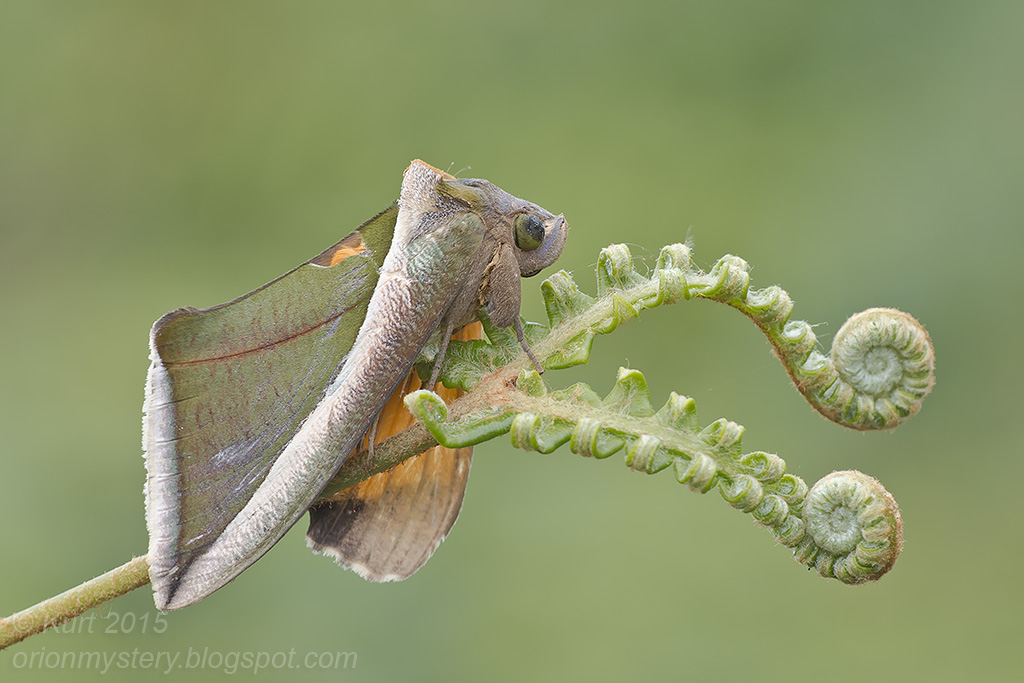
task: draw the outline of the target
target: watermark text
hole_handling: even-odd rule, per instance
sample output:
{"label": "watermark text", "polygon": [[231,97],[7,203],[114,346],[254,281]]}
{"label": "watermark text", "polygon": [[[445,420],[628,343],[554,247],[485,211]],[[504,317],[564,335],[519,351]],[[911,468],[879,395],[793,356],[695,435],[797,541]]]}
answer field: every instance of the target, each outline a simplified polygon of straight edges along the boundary
{"label": "watermark text", "polygon": [[153,651],[137,648],[121,651],[48,651],[45,647],[36,652],[17,652],[11,662],[15,669],[90,669],[104,674],[112,670],[152,670],[167,674],[179,669],[192,670],[217,670],[229,674],[246,671],[254,674],[267,670],[296,669],[314,669],[331,670],[356,668],[357,652],[308,652],[300,655],[294,648],[286,651],[221,651],[208,648],[197,649],[190,647],[185,651]]}

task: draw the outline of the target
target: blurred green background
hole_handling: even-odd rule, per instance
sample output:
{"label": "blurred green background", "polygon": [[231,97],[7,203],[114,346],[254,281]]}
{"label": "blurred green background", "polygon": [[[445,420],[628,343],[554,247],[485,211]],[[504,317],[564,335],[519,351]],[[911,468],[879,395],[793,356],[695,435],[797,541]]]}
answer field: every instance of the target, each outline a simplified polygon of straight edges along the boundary
{"label": "blurred green background", "polygon": [[[645,370],[658,406],[672,390],[695,396],[703,424],[724,416],[746,425],[745,449],[778,452],[809,484],[833,469],[857,468],[881,479],[903,507],[906,547],[893,572],[875,585],[851,588],[807,572],[768,534],[713,494],[696,496],[666,474],[648,478],[609,461],[516,451],[503,439],[479,447],[461,519],[431,563],[403,585],[372,585],[307,551],[301,525],[234,583],[196,606],[171,615],[159,634],[148,588],[118,599],[85,621],[32,638],[0,655],[0,679],[46,680],[64,672],[25,666],[31,653],[75,652],[356,652],[355,670],[297,669],[294,680],[766,680],[1018,680],[1022,549],[1017,391],[1021,378],[1020,251],[1024,210],[1022,2],[773,2],[487,3],[440,0],[428,3],[5,2],[0,8],[0,540],[3,551],[0,613],[10,613],[118,565],[146,548],[139,432],[149,325],[179,305],[211,306],[244,293],[320,251],[393,200],[410,158],[480,177],[566,216],[573,230],[560,264],[591,291],[598,249],[624,240],[651,263],[661,245],[691,236],[704,266],[731,252],[752,262],[754,285],[782,284],[826,345],[847,316],[868,306],[899,306],[925,322],[937,346],[938,386],[920,414],[895,433],[859,435],[825,422],[801,401],[755,328],[733,311],[700,301],[654,310],[597,342],[590,366],[549,376],[556,385],[584,380],[607,392],[620,364]],[[524,314],[537,321],[542,314],[537,278],[524,286]],[[76,671],[78,679],[138,680],[145,672]],[[191,680],[224,675],[212,665]]]}

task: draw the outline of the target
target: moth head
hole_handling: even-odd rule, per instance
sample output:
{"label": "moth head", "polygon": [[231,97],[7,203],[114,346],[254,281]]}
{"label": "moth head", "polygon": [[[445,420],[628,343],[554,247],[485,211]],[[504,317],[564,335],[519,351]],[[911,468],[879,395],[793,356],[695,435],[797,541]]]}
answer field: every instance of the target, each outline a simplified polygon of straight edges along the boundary
{"label": "moth head", "polygon": [[554,215],[535,205],[529,205],[529,209],[516,214],[512,222],[511,230],[513,243],[515,247],[522,277],[531,277],[554,262],[560,255],[564,247],[568,228],[563,215]]}
{"label": "moth head", "polygon": [[437,188],[440,194],[457,201],[480,216],[497,246],[507,245],[513,248],[522,277],[531,277],[555,262],[564,248],[568,228],[563,215],[555,215],[537,205],[514,196],[483,179],[470,179],[439,178]]}

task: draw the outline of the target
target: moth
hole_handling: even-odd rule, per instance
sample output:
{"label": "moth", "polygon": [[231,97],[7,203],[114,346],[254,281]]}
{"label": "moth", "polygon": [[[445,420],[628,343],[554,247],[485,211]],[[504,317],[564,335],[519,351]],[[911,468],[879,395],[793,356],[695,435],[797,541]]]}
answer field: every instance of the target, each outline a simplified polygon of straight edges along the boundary
{"label": "moth", "polygon": [[228,583],[262,556],[309,510],[308,544],[372,581],[404,580],[425,563],[451,527],[461,507],[472,449],[449,450],[437,447],[315,505],[322,490],[375,423],[382,432],[402,420],[401,396],[419,382],[411,365],[429,340],[440,346],[428,387],[435,386],[451,336],[477,319],[481,306],[498,327],[512,326],[528,354],[519,316],[521,277],[532,276],[558,259],[568,230],[564,217],[508,194],[484,179],[457,179],[417,159],[405,171],[398,201],[318,256],[264,286],[226,304],[205,309],[181,308],[166,314],[152,326],[143,423],[150,575],[158,610],[187,607]]}

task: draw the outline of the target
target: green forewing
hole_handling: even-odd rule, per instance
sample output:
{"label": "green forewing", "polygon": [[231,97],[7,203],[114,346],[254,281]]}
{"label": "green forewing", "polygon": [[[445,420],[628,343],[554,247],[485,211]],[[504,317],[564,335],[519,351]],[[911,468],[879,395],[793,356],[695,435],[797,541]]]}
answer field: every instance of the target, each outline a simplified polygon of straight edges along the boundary
{"label": "green forewing", "polygon": [[[178,553],[187,557],[216,540],[261,483],[274,460],[323,396],[341,367],[365,317],[365,311],[377,281],[378,270],[391,243],[397,212],[394,206],[364,224],[357,231],[311,261],[233,302],[209,309],[179,309],[163,317],[153,329],[154,350],[165,369],[169,401],[147,406],[147,420],[173,427],[170,443],[149,444],[178,463]],[[336,249],[361,244],[366,250],[328,266]]]}

